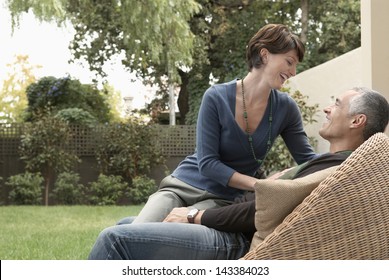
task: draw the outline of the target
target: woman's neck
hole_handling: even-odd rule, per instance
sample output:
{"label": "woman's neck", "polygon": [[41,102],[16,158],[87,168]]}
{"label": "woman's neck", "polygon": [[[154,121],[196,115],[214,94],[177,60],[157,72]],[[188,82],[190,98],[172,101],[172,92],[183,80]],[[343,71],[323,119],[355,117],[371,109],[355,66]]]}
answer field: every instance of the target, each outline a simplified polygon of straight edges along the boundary
{"label": "woman's neck", "polygon": [[250,103],[255,100],[255,102],[261,102],[268,99],[269,95],[270,95],[271,89],[268,85],[268,83],[263,79],[261,77],[258,73],[249,72],[244,79],[244,86],[245,96],[246,100]]}

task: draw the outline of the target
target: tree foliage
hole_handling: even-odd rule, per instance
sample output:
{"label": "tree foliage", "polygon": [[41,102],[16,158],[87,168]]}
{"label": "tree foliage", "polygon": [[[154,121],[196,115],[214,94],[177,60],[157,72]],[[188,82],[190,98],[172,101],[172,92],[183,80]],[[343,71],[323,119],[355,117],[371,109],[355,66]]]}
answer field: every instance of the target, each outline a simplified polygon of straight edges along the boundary
{"label": "tree foliage", "polygon": [[8,77],[4,80],[0,94],[0,122],[4,123],[19,122],[23,121],[23,114],[27,106],[27,100],[25,92],[28,85],[36,81],[34,71],[41,67],[37,65],[30,65],[28,56],[24,55],[20,55],[15,57],[15,62],[7,65],[8,69]]}
{"label": "tree foliage", "polygon": [[133,0],[118,1],[114,0],[61,0],[41,1],[7,0],[8,7],[11,12],[14,26],[17,26],[21,14],[31,9],[38,19],[45,21],[55,21],[60,25],[69,20],[76,30],[72,48],[75,59],[82,57],[86,58],[91,68],[102,74],[104,62],[108,60],[114,55],[124,52],[126,58],[123,63],[139,73],[147,72],[150,65],[156,64],[165,65],[166,69],[172,69],[176,78],[177,68],[184,66],[189,66],[192,62],[192,52],[194,36],[189,27],[188,22],[191,16],[199,10],[200,6],[193,0],[182,1],[176,0],[164,0],[160,1],[148,0],[137,1]]}

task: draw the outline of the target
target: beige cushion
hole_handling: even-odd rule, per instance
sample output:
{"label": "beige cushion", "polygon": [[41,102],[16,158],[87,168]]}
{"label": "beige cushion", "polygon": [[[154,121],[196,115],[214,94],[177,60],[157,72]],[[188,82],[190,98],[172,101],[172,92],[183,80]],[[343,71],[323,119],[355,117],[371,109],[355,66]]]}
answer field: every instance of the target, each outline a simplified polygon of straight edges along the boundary
{"label": "beige cushion", "polygon": [[256,209],[255,220],[255,224],[257,232],[254,235],[250,250],[254,248],[268,236],[277,226],[283,222],[284,218],[288,215],[327,177],[334,172],[338,166],[334,166],[314,173],[304,177],[292,180],[278,180],[262,179],[257,181],[255,185]]}

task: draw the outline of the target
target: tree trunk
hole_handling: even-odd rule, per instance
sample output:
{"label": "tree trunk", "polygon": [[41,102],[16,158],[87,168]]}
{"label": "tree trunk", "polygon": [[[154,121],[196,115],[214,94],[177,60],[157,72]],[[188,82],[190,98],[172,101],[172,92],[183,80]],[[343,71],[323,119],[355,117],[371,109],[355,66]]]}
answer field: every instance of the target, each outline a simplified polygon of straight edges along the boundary
{"label": "tree trunk", "polygon": [[169,100],[169,124],[173,126],[176,124],[175,104],[175,98],[174,87],[173,82],[172,71],[169,58],[168,51],[166,52],[167,60],[167,70],[168,76]]}
{"label": "tree trunk", "polygon": [[305,44],[307,42],[308,30],[309,11],[309,0],[301,0],[301,8],[302,12],[301,19],[301,26],[302,28],[300,37],[301,41]]}
{"label": "tree trunk", "polygon": [[48,206],[49,204],[49,191],[51,179],[51,173],[49,169],[46,173],[46,175],[44,179],[45,179],[45,206]]}
{"label": "tree trunk", "polygon": [[174,126],[175,125],[176,125],[175,105],[174,87],[174,86],[170,80],[169,78],[169,124]]}
{"label": "tree trunk", "polygon": [[185,117],[189,110],[189,94],[188,89],[189,77],[188,73],[182,72],[184,71],[179,71],[179,74],[181,78],[181,85],[178,98],[177,103],[179,109],[181,121],[181,124],[185,124]]}

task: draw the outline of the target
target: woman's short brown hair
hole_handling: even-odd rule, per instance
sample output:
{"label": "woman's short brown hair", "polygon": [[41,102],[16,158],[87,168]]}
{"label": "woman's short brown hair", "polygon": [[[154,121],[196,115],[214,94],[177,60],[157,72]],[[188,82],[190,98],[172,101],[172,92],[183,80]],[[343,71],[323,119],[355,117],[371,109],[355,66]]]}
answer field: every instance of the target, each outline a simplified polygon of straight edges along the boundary
{"label": "woman's short brown hair", "polygon": [[263,64],[262,58],[260,54],[261,49],[266,48],[271,54],[279,54],[286,53],[293,49],[296,50],[299,61],[300,62],[303,60],[305,49],[304,45],[297,35],[293,34],[288,28],[288,27],[282,24],[267,24],[258,31],[250,40],[247,47],[246,56],[249,71],[251,71],[253,67],[258,68]]}

